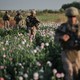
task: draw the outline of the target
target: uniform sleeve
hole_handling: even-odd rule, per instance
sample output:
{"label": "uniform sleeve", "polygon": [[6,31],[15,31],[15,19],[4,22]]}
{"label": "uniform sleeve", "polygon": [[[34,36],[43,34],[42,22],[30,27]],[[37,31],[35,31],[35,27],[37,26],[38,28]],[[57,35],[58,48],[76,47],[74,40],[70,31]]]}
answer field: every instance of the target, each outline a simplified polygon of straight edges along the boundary
{"label": "uniform sleeve", "polygon": [[30,21],[29,15],[28,17],[27,15],[26,22],[27,23],[31,22]]}
{"label": "uniform sleeve", "polygon": [[80,24],[79,22],[78,34],[78,38],[80,39]]}
{"label": "uniform sleeve", "polygon": [[59,31],[59,27],[55,30],[54,41],[55,43],[59,43],[60,37],[61,37],[61,33]]}
{"label": "uniform sleeve", "polygon": [[30,15],[29,17],[28,15],[25,21],[26,21],[26,26],[31,27]]}
{"label": "uniform sleeve", "polygon": [[35,26],[37,27],[38,26],[40,22],[38,18],[35,18],[36,21]]}
{"label": "uniform sleeve", "polygon": [[9,20],[10,19],[10,15],[8,15]]}
{"label": "uniform sleeve", "polygon": [[58,26],[58,27],[55,32],[54,41],[56,43],[60,43],[61,38],[63,35],[65,31],[64,27],[65,28],[63,25],[62,25]]}
{"label": "uniform sleeve", "polygon": [[22,21],[23,17],[23,16],[21,15],[19,16]]}
{"label": "uniform sleeve", "polygon": [[15,16],[14,18],[15,22],[17,20],[17,16]]}

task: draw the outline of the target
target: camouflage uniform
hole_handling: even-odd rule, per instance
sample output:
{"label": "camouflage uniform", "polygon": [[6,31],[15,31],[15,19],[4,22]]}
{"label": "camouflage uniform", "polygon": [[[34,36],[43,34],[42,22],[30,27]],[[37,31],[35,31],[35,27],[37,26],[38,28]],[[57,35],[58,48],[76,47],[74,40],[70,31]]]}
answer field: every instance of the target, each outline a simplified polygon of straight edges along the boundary
{"label": "camouflage uniform", "polygon": [[4,28],[7,29],[8,29],[10,25],[9,21],[10,19],[10,14],[9,16],[7,11],[6,11],[3,17],[4,23]]}
{"label": "camouflage uniform", "polygon": [[[58,27],[55,34],[55,43],[58,42],[60,43],[62,50],[61,56],[63,64],[63,66],[65,73],[65,80],[80,80],[78,79],[78,75],[80,68],[80,24],[78,23],[76,23],[76,24],[72,26],[69,22],[65,22],[67,23],[60,24],[62,25]],[[66,12],[67,17],[74,16],[78,15],[78,10],[76,8],[72,7],[71,7],[67,9]],[[71,38],[67,41],[66,42],[61,39],[63,38],[61,38],[64,34],[68,34],[70,37]]]}
{"label": "camouflage uniform", "polygon": [[20,12],[17,12],[17,14],[14,18],[14,19],[16,22],[16,27],[19,28],[21,27],[19,23],[22,19],[22,14],[21,16]]}
{"label": "camouflage uniform", "polygon": [[32,15],[32,14],[36,14],[37,13],[33,10],[31,10],[31,14],[30,16],[27,16],[26,21],[27,30],[31,35],[35,36],[36,32],[37,28],[38,30],[39,21],[36,17]]}

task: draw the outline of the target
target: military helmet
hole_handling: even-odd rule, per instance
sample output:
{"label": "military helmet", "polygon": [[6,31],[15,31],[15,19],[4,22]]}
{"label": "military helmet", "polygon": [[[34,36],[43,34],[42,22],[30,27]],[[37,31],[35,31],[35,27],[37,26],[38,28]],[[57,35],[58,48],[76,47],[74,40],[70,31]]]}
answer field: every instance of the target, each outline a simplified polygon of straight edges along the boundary
{"label": "military helmet", "polygon": [[16,11],[16,12],[19,16],[21,13],[20,11]]}
{"label": "military helmet", "polygon": [[30,14],[31,13],[32,14],[36,14],[36,11],[35,10],[31,10]]}
{"label": "military helmet", "polygon": [[6,15],[8,12],[9,11],[5,11]]}
{"label": "military helmet", "polygon": [[65,12],[66,16],[69,16],[67,17],[72,16],[78,16],[79,14],[79,12],[77,8],[73,7],[68,7],[70,8],[67,8]]}

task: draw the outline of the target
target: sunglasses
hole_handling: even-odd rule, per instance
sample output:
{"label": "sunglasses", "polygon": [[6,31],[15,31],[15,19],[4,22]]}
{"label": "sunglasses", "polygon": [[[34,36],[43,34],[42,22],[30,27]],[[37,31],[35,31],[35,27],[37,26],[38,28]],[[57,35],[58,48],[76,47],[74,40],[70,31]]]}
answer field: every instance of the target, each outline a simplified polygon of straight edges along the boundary
{"label": "sunglasses", "polygon": [[68,16],[68,18],[72,18],[77,16]]}

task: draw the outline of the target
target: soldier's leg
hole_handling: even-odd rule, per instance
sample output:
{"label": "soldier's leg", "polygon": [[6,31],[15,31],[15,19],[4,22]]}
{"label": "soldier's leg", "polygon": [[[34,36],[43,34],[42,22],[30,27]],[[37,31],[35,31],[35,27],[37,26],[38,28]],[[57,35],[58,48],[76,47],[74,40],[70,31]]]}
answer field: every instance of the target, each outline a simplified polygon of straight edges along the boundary
{"label": "soldier's leg", "polygon": [[73,64],[74,74],[74,80],[78,80],[78,72],[79,70],[77,65],[76,62]]}
{"label": "soldier's leg", "polygon": [[31,43],[33,40],[33,29],[32,27],[29,31],[29,37]]}
{"label": "soldier's leg", "polygon": [[16,28],[19,29],[19,25],[17,21],[16,22]]}
{"label": "soldier's leg", "polygon": [[80,49],[78,52],[78,63],[77,63],[79,70],[80,68]]}
{"label": "soldier's leg", "polygon": [[27,26],[27,31],[30,35],[31,33],[31,27]]}
{"label": "soldier's leg", "polygon": [[20,27],[18,23],[17,25],[17,29],[20,29]]}
{"label": "soldier's leg", "polygon": [[22,21],[19,21],[18,24],[18,29],[21,29],[22,25]]}
{"label": "soldier's leg", "polygon": [[28,27],[28,32],[30,36],[31,34],[31,27]]}
{"label": "soldier's leg", "polygon": [[33,36],[35,40],[36,31],[36,27],[34,25],[33,30]]}
{"label": "soldier's leg", "polygon": [[63,66],[63,68],[65,72],[65,80],[73,80],[73,68],[72,64],[67,57],[65,52],[62,52],[61,54]]}
{"label": "soldier's leg", "polygon": [[8,29],[8,21],[6,21],[6,29]]}
{"label": "soldier's leg", "polygon": [[7,27],[7,22],[5,20],[4,22],[4,27],[5,31]]}
{"label": "soldier's leg", "polygon": [[10,28],[10,24],[8,20],[7,22],[7,28],[9,29]]}
{"label": "soldier's leg", "polygon": [[29,26],[26,25],[26,32],[29,33]]}
{"label": "soldier's leg", "polygon": [[31,35],[35,34],[34,33],[34,29],[35,28],[31,27]]}
{"label": "soldier's leg", "polygon": [[76,74],[74,74],[76,78],[75,80],[80,80],[80,51],[78,51],[78,55],[75,62],[74,67],[74,73]]}
{"label": "soldier's leg", "polygon": [[8,21],[5,21],[5,28],[7,31],[8,27]]}

